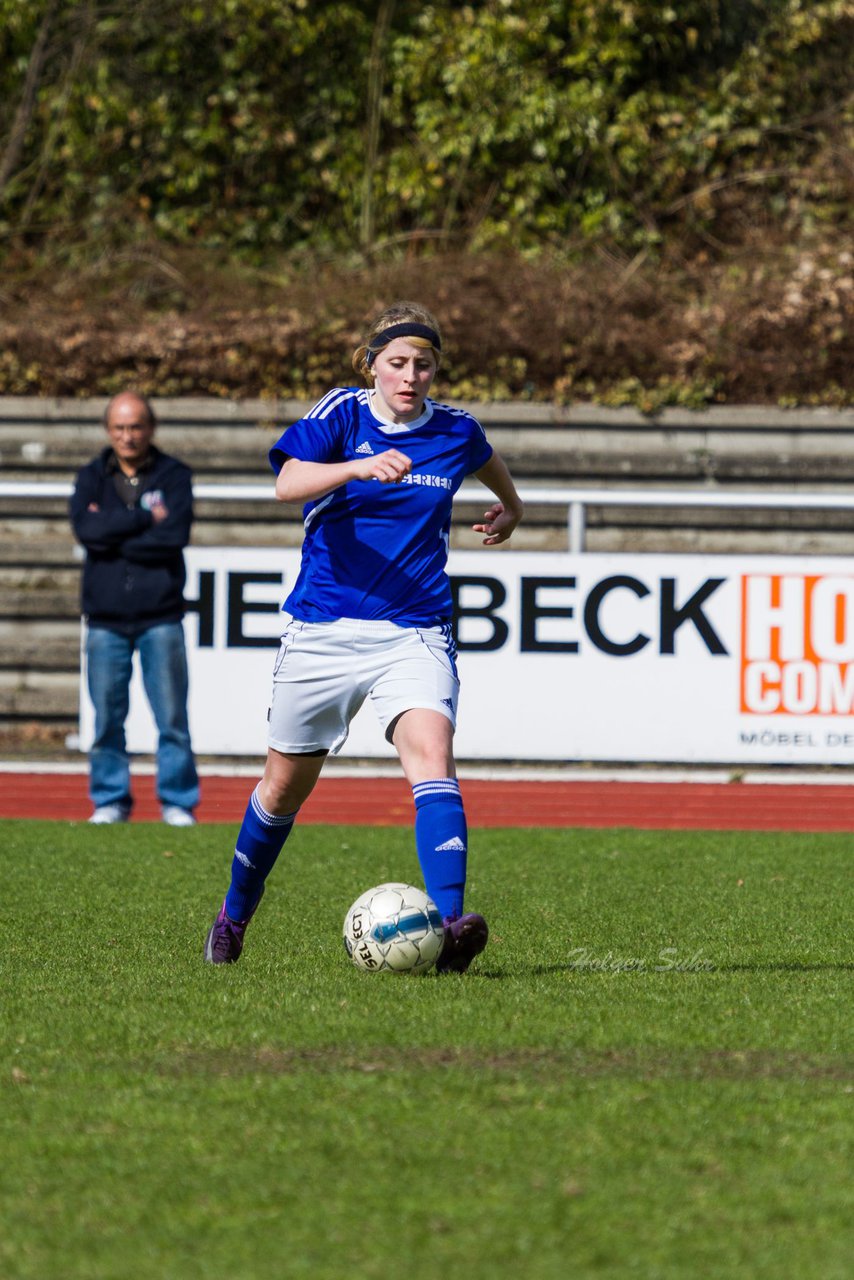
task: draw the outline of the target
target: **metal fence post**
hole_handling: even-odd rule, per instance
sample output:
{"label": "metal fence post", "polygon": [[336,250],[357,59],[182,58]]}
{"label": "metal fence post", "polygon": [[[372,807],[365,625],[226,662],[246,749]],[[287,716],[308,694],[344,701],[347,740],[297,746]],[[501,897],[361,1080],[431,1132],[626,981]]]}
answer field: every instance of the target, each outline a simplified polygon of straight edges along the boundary
{"label": "metal fence post", "polygon": [[586,507],[583,501],[576,499],[568,503],[568,534],[569,550],[571,554],[577,554],[583,552],[585,548],[586,520]]}

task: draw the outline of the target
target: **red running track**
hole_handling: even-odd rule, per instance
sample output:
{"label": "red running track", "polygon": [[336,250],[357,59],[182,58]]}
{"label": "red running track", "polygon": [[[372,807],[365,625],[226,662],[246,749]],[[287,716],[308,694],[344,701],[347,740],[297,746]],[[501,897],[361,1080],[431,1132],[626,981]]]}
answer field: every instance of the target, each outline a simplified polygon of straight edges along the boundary
{"label": "red running track", "polygon": [[[560,781],[462,779],[461,786],[471,827],[552,827],[729,830],[854,831],[854,785],[791,783],[628,782],[620,780]],[[410,789],[401,777],[323,777],[301,812],[300,822],[395,826],[411,824],[414,811]],[[31,772],[0,772],[0,818],[85,821],[91,813],[85,774]],[[197,816],[201,822],[240,822],[254,782],[248,777],[206,776],[202,780],[202,799]],[[135,820],[159,820],[152,775],[134,777]]]}

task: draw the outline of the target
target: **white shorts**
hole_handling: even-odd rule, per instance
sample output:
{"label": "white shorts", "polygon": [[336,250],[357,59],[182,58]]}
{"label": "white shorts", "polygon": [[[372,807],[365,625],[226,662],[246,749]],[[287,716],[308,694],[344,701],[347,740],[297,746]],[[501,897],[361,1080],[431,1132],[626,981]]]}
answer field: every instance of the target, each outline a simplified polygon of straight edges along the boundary
{"label": "white shorts", "polygon": [[286,624],[274,667],[272,699],[269,714],[268,744],[282,753],[303,754],[325,750],[335,754],[345,743],[351,721],[369,695],[388,741],[396,719],[407,710],[424,707],[442,713],[455,727],[459,688],[455,659],[456,649],[449,626],[402,627],[390,622],[343,619],[321,623],[302,622],[285,613]]}

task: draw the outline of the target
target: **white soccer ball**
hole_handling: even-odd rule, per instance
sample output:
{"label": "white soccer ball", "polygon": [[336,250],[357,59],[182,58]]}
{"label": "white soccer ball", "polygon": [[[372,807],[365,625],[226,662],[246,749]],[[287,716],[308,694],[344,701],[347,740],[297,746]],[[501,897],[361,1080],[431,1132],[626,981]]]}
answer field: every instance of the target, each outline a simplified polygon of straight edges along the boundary
{"label": "white soccer ball", "polygon": [[378,885],[361,894],[347,912],[343,929],[344,945],[353,963],[359,968],[369,972],[423,973],[430,969],[438,957],[444,940],[444,929],[442,919],[435,904],[423,890],[408,884],[395,882]]}

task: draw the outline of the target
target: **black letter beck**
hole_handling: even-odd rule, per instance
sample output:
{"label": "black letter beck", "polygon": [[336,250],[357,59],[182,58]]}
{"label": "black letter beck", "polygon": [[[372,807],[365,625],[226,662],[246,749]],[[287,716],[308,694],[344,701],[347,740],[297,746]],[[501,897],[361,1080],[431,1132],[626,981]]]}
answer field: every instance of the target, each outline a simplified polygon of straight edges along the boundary
{"label": "black letter beck", "polygon": [[660,625],[660,654],[675,654],[675,633],[682,624],[690,620],[695,625],[709,652],[717,656],[727,656],[728,652],[703,612],[701,607],[709,597],[725,580],[721,579],[709,579],[699,587],[686,603],[677,609],[675,605],[675,579],[665,577],[661,582]]}
{"label": "black letter beck", "polygon": [[629,589],[640,599],[650,594],[649,588],[637,579],[626,575],[614,575],[599,582],[590,592],[585,603],[584,616],[585,629],[594,645],[603,652],[617,656],[627,656],[637,652],[649,643],[650,637],[639,632],[632,640],[622,643],[613,641],[604,634],[599,621],[599,611],[603,601],[610,591],[619,588]]}

